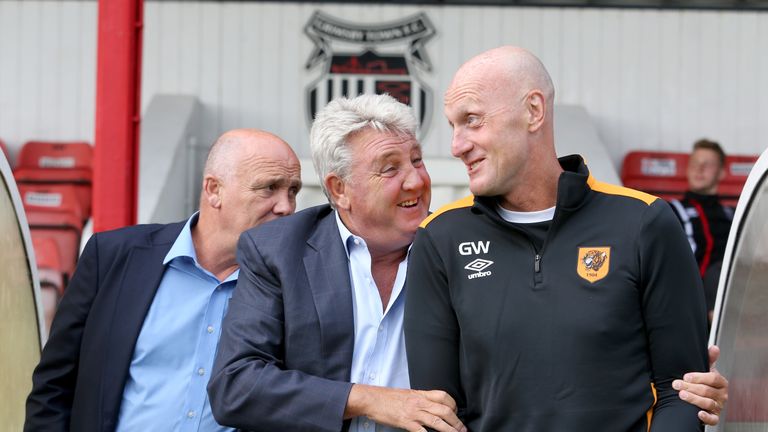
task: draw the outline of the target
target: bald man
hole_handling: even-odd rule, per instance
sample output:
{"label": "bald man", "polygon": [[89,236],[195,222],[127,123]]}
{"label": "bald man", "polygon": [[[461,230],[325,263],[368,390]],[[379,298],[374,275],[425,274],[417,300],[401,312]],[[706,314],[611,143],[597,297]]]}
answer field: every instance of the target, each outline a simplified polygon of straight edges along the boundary
{"label": "bald man", "polygon": [[225,133],[211,147],[204,170],[199,211],[185,221],[164,225],[141,225],[95,234],[86,245],[53,323],[50,336],[33,376],[33,389],[28,398],[25,431],[212,431],[229,430],[218,425],[212,416],[205,389],[218,343],[221,323],[238,276],[238,266],[235,259],[236,245],[240,233],[251,227],[294,212],[296,195],[301,187],[299,161],[289,145],[275,135],[260,130],[240,129]]}
{"label": "bald man", "polygon": [[[404,325],[411,384],[414,388],[446,390],[456,401],[461,419],[471,431],[675,432],[700,430],[698,409],[684,401],[672,385],[687,372],[707,369],[706,316],[700,279],[687,240],[666,202],[643,193],[594,180],[580,156],[556,157],[553,124],[554,85],[542,63],[530,53],[517,47],[502,47],[480,54],[460,67],[445,95],[445,113],[453,130],[452,154],[465,164],[473,196],[444,207],[423,221],[412,247],[407,275],[407,296]],[[723,379],[714,371],[700,376]],[[709,420],[712,413],[701,412],[702,419]]]}

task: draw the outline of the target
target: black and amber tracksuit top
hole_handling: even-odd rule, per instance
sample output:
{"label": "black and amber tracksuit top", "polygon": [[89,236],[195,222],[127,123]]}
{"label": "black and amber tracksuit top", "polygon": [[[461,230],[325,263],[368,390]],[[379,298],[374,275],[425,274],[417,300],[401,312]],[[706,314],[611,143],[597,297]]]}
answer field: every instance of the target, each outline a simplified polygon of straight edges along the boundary
{"label": "black and amber tracksuit top", "polygon": [[706,314],[698,269],[683,231],[666,202],[644,193],[595,181],[578,155],[559,159],[565,171],[559,179],[555,216],[539,251],[522,230],[498,216],[494,199],[469,197],[442,208],[423,222],[411,251],[408,269],[405,332],[411,384],[414,389],[443,389],[456,399],[460,417],[472,432],[684,432],[701,430],[696,408],[680,399],[670,383],[687,372],[707,369]]}

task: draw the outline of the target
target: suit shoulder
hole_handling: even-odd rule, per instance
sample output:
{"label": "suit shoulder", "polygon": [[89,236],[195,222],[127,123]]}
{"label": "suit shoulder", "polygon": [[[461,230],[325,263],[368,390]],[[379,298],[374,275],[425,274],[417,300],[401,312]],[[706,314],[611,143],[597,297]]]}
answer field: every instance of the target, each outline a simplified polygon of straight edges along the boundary
{"label": "suit shoulder", "polygon": [[305,237],[314,230],[314,228],[320,220],[332,213],[332,208],[327,204],[325,205],[313,206],[290,215],[270,221],[249,229],[244,233],[253,238],[257,239],[266,237],[273,238],[277,236],[281,238],[292,237]]}
{"label": "suit shoulder", "polygon": [[114,245],[122,247],[130,247],[139,245],[162,244],[175,241],[186,221],[166,224],[140,224],[97,233],[92,236],[91,241],[97,240],[100,246],[107,246]]}

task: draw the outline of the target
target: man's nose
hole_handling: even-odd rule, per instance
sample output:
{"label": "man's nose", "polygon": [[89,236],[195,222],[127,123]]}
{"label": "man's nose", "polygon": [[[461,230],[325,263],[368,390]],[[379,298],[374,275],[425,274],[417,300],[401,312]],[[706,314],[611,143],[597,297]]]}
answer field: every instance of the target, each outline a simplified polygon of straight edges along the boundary
{"label": "man's nose", "polygon": [[463,132],[458,128],[454,128],[452,136],[451,149],[451,153],[455,158],[460,158],[471,149],[471,145],[469,141],[465,138]]}
{"label": "man's nose", "polygon": [[295,210],[296,205],[295,198],[291,196],[289,192],[285,191],[278,194],[275,204],[273,208],[273,213],[282,216],[286,216],[292,214]]}

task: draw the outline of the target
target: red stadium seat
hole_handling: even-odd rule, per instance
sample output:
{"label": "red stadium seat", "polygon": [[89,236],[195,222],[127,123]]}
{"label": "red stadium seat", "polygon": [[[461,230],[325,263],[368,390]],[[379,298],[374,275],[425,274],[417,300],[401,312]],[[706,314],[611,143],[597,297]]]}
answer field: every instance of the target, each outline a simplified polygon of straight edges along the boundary
{"label": "red stadium seat", "polygon": [[70,184],[75,186],[83,217],[87,219],[90,215],[91,204],[92,167],[93,151],[92,146],[85,142],[54,142],[30,141],[23,146],[19,154],[14,174],[17,183],[36,184]]}
{"label": "red stadium seat", "polygon": [[681,198],[687,189],[686,169],[689,155],[682,153],[658,152],[645,152],[635,151],[627,154],[623,162],[621,178],[624,186],[643,191],[667,200]]}
{"label": "red stadium seat", "polygon": [[726,157],[725,177],[718,187],[718,192],[721,196],[722,200],[726,205],[735,206],[737,202],[747,178],[752,168],[757,160],[758,156],[733,155]]}
{"label": "red stadium seat", "polygon": [[37,235],[33,235],[33,244],[38,270],[38,274],[41,286],[45,284],[53,285],[61,295],[64,289],[64,280],[60,257],[57,243],[53,238]]}
{"label": "red stadium seat", "polygon": [[[688,188],[686,172],[689,154],[685,153],[660,152],[635,151],[627,154],[623,162],[621,178],[624,186],[643,191],[660,197],[667,200],[681,198]],[[726,175],[718,188],[718,193],[726,205],[735,206],[747,177],[751,168],[757,160],[757,156],[732,155],[726,157]]]}
{"label": "red stadium seat", "polygon": [[19,190],[25,210],[33,239],[38,238],[50,238],[57,243],[60,260],[60,269],[67,279],[74,270],[78,255],[83,219],[76,191],[74,186],[65,184],[44,185],[40,184],[18,184]]}

